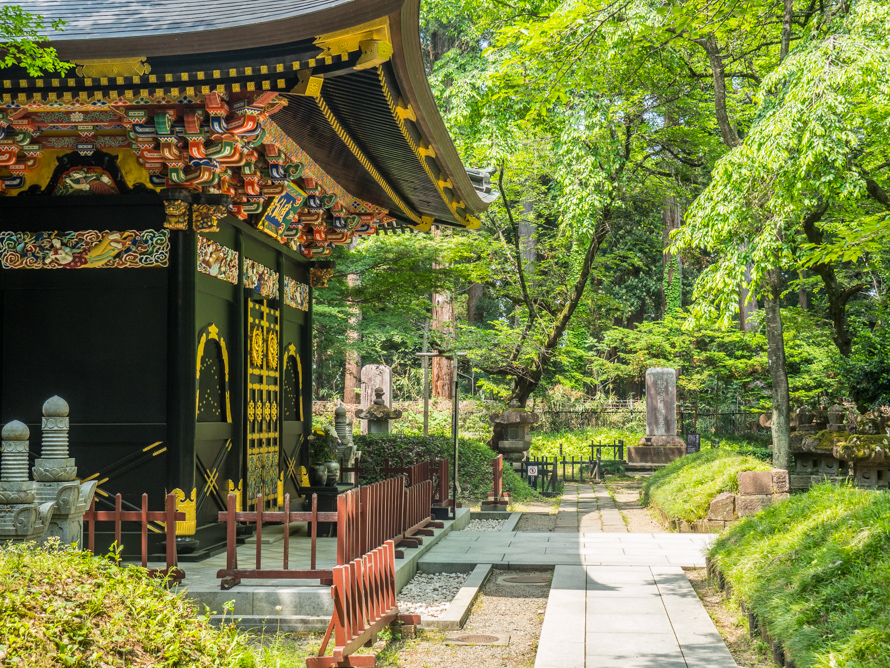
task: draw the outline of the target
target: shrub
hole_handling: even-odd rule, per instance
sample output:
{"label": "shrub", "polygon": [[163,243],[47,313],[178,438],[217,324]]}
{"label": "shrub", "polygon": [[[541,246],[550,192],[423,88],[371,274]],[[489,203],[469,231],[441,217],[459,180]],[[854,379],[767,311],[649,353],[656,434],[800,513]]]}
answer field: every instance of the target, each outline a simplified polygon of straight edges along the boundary
{"label": "shrub", "polygon": [[644,483],[642,493],[643,502],[657,507],[669,517],[693,522],[706,516],[711,502],[721,492],[738,492],[737,474],[742,471],[771,469],[769,465],[750,456],[722,449],[711,449],[679,458],[658,471]]}
{"label": "shrub", "polygon": [[65,548],[44,550],[27,544],[8,546],[0,550],[0,664],[37,668],[53,666],[93,667],[97,668],[159,666],[253,667],[256,663],[245,637],[232,628],[220,630],[212,627],[186,599],[165,589],[157,579],[149,578],[143,568],[118,567],[111,558]]}
{"label": "shrub", "polygon": [[[362,451],[360,482],[366,484],[382,480],[384,476],[381,471],[388,457],[392,466],[410,465],[422,461],[445,458],[451,467],[453,455],[453,440],[448,436],[416,436],[396,434],[354,436],[356,447]],[[485,499],[492,486],[492,461],[497,455],[480,439],[470,439],[460,438],[458,474],[462,496],[474,499]],[[517,502],[540,498],[540,494],[531,489],[512,469],[509,463],[504,464],[504,487]]]}
{"label": "shrub", "polygon": [[[551,458],[560,454],[560,445],[563,445],[563,455],[567,458],[589,458],[591,455],[590,444],[612,445],[617,444],[619,440],[623,440],[626,447],[630,445],[636,445],[644,435],[644,431],[624,430],[609,428],[586,428],[577,430],[548,432],[544,433],[532,432],[533,438],[530,453],[531,458]],[[612,450],[603,451],[603,458],[612,457]]]}
{"label": "shrub", "polygon": [[781,643],[797,667],[840,668],[890,667],[890,494],[822,484],[737,523],[716,541],[709,554],[731,586],[733,595],[741,599],[773,638]]}

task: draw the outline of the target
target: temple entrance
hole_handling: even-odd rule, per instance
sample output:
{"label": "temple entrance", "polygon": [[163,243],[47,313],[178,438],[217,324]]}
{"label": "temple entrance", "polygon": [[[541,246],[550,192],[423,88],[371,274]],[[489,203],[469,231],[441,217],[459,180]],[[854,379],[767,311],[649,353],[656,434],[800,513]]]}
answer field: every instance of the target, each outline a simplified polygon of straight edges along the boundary
{"label": "temple entrance", "polygon": [[279,447],[280,424],[279,405],[280,349],[279,342],[280,322],[277,301],[249,297],[247,309],[247,373],[246,410],[247,508],[256,508],[258,494],[262,496],[264,509],[277,507],[279,492]]}

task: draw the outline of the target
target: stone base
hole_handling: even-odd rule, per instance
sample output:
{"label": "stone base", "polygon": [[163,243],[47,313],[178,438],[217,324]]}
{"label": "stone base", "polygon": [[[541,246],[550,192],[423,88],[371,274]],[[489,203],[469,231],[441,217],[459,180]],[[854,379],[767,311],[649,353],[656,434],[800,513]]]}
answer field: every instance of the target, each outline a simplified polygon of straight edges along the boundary
{"label": "stone base", "polygon": [[[665,447],[666,446],[681,446],[685,448],[685,442],[679,436],[673,435],[675,436],[647,436],[639,441],[638,446],[642,447],[655,446]],[[650,441],[647,443],[646,439]]]}
{"label": "stone base", "polygon": [[633,464],[667,464],[681,457],[685,454],[685,446],[681,445],[658,446],[655,445],[651,446],[627,446],[627,462]]}

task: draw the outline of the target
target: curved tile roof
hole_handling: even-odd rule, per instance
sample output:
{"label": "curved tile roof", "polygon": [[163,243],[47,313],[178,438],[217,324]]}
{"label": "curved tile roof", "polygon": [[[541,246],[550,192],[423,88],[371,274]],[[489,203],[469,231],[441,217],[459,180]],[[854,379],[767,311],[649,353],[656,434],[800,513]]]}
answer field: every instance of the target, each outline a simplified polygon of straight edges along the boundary
{"label": "curved tile roof", "polygon": [[[459,158],[433,99],[423,66],[419,32],[419,0],[266,0],[250,4],[226,0],[198,3],[185,0],[22,0],[12,3],[0,0],[0,4],[17,4],[26,11],[67,21],[63,33],[51,33],[52,42],[62,58],[75,61],[145,56],[151,66],[151,80],[167,86],[218,83],[246,86],[261,68],[291,78],[281,92],[288,93],[298,70],[311,68],[313,76],[324,77],[320,99],[286,94],[290,106],[277,113],[274,120],[350,193],[391,210],[396,217],[416,221],[421,217],[445,224],[463,226],[487,208],[493,198],[481,171],[470,178]],[[391,59],[378,68],[354,69],[360,52],[324,59],[317,38],[387,17],[393,46]],[[394,105],[410,107],[407,119],[397,114]],[[341,128],[332,127],[332,116]]]}

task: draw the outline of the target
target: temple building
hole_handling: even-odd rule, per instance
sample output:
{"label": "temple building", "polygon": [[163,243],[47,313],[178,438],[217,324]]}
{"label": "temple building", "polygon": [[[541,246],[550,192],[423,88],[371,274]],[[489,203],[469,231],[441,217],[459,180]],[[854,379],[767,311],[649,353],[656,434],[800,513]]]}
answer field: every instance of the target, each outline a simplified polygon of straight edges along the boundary
{"label": "temple building", "polygon": [[419,0],[269,0],[249,6],[215,2],[103,0],[22,0],[23,10],[67,22],[62,32],[49,34],[61,58],[75,65],[66,73],[35,78],[14,69],[0,69],[0,294],[2,306],[1,421],[21,419],[39,433],[39,408],[50,395],[62,395],[71,406],[71,449],[82,479],[97,479],[99,505],[120,492],[131,507],[145,491],[158,509],[164,492],[176,489],[188,518],[176,530],[201,553],[225,541],[216,517],[228,492],[236,491],[244,508],[279,506],[285,493],[299,494],[311,420],[312,292],[329,277],[332,246],[387,229],[427,232],[434,225],[473,229],[492,198],[483,173],[464,169],[438,112],[425,75],[419,38]]}

